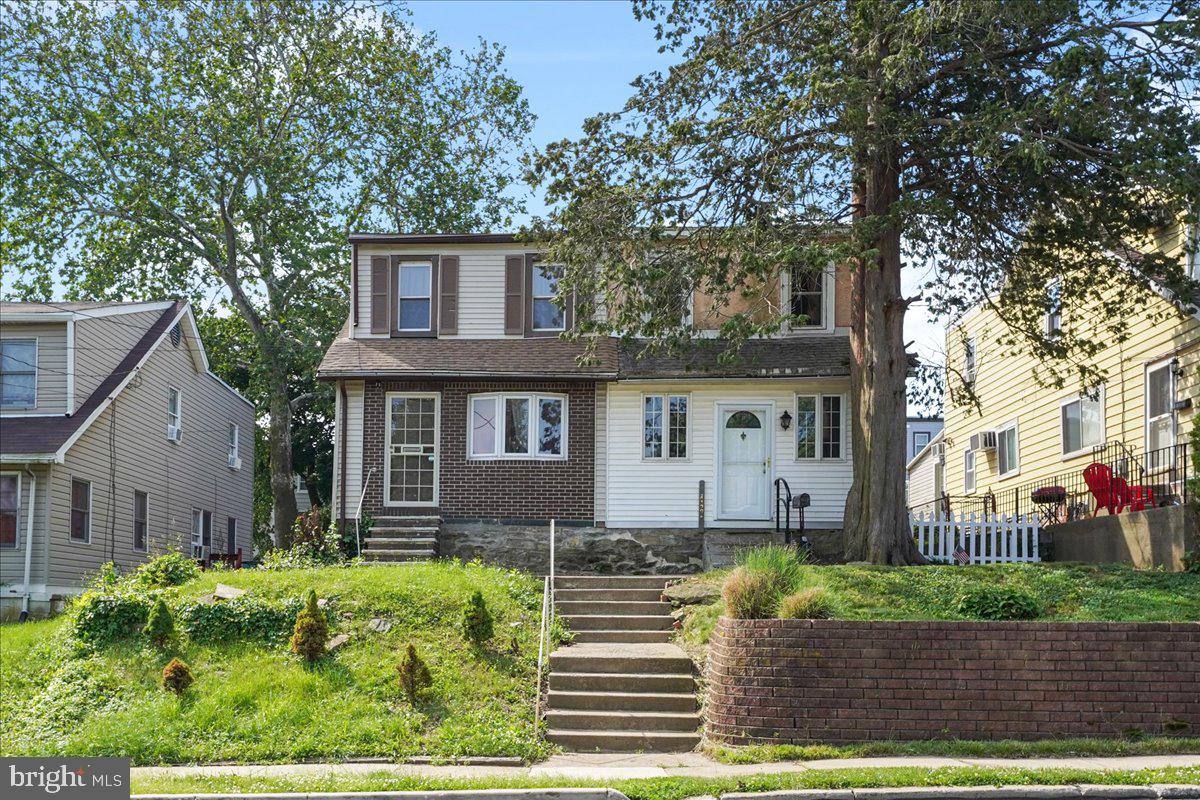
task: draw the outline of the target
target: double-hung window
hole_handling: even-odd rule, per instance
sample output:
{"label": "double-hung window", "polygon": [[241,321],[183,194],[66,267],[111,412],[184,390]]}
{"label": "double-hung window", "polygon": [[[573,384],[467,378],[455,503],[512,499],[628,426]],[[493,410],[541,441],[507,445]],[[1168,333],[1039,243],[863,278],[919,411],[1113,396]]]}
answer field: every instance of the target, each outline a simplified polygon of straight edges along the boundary
{"label": "double-hung window", "polygon": [[1045,331],[1048,336],[1053,337],[1058,335],[1062,328],[1062,279],[1055,279],[1048,284],[1046,292],[1046,302]]}
{"label": "double-hung window", "polygon": [[426,332],[431,330],[432,321],[433,283],[433,269],[431,261],[407,263],[402,262],[398,265],[397,312],[396,328],[401,332]]}
{"label": "double-hung window", "polygon": [[1171,362],[1164,362],[1147,367],[1145,375],[1145,413],[1146,451],[1153,451],[1171,447],[1175,444],[1174,393],[1174,379]]}
{"label": "double-hung window", "polygon": [[844,455],[845,435],[844,399],[842,395],[797,395],[795,419],[796,460],[839,459]]}
{"label": "double-hung window", "polygon": [[974,337],[967,337],[964,341],[963,366],[964,379],[969,383],[974,381],[977,373],[977,362],[976,342]]}
{"label": "double-hung window", "polygon": [[922,451],[928,444],[931,439],[931,433],[927,431],[915,431],[913,434],[913,454],[914,456]]}
{"label": "double-hung window", "polygon": [[227,457],[229,467],[234,468],[240,468],[240,431],[239,426],[235,423],[230,423],[228,428]]}
{"label": "double-hung window", "polygon": [[688,459],[689,421],[689,411],[690,399],[688,395],[656,395],[643,395],[643,425],[642,448],[643,458],[648,460],[665,459]]}
{"label": "double-hung window", "polygon": [[563,267],[556,265],[552,265],[535,262],[532,266],[532,288],[531,293],[532,323],[531,327],[534,332],[546,332],[561,331],[565,329],[565,318],[563,309],[554,303],[563,273]]}
{"label": "double-hung window", "polygon": [[997,457],[998,477],[1003,478],[1019,473],[1019,446],[1018,423],[1013,421],[997,429]]}
{"label": "double-hung window", "polygon": [[173,387],[168,387],[168,393],[167,416],[167,439],[179,441],[181,435],[181,423],[182,419],[181,404],[181,391]]}
{"label": "double-hung window", "polygon": [[86,543],[90,541],[90,530],[92,507],[92,490],[91,483],[85,480],[73,479],[71,486],[71,514],[70,539],[76,542]]}
{"label": "double-hung window", "polygon": [[193,509],[192,514],[192,531],[191,538],[194,557],[200,557],[203,553],[203,549],[211,546],[212,522],[212,512],[207,510]]}
{"label": "double-hung window", "polygon": [[468,457],[475,460],[500,459],[566,459],[567,425],[567,397],[554,394],[539,394],[496,393],[471,395],[468,404],[469,428]]}
{"label": "double-hung window", "polygon": [[237,549],[237,519],[233,517],[227,518],[226,549],[226,553],[231,555],[236,553]]}
{"label": "double-hung window", "polygon": [[37,339],[0,339],[0,408],[34,408],[36,404],[37,364]]}
{"label": "double-hung window", "polygon": [[1060,408],[1060,428],[1061,452],[1064,457],[1078,455],[1104,443],[1104,396],[1102,386],[1090,392],[1083,392],[1076,398],[1064,400]]}
{"label": "double-hung window", "polygon": [[790,274],[790,313],[797,318],[793,323],[793,328],[825,328],[825,285],[826,271],[807,268],[793,268]]}
{"label": "double-hung window", "polygon": [[138,551],[146,552],[147,548],[148,532],[148,493],[141,491],[134,491],[133,522],[133,548]]}
{"label": "double-hung window", "polygon": [[976,489],[976,453],[969,449],[964,452],[964,469],[963,488],[965,493],[973,493]]}
{"label": "double-hung window", "polygon": [[2,473],[0,477],[0,548],[11,549],[17,547],[19,542],[19,516],[21,493],[21,473]]}

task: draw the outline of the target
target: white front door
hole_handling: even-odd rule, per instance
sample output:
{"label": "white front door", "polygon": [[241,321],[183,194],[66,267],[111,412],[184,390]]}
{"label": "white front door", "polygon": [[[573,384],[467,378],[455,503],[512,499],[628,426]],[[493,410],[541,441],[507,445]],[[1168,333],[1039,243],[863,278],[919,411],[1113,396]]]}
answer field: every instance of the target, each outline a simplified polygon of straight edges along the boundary
{"label": "white front door", "polygon": [[769,444],[771,431],[769,408],[765,406],[721,406],[718,417],[720,449],[720,485],[719,516],[724,519],[756,520],[769,518],[769,485],[771,469]]}

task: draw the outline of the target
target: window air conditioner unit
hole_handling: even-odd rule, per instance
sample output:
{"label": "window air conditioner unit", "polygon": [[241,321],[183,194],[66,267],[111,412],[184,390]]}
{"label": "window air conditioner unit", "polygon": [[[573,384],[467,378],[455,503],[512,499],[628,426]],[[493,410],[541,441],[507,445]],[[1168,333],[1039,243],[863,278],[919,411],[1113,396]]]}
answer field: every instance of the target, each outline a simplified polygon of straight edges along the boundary
{"label": "window air conditioner unit", "polygon": [[192,545],[193,554],[193,558],[205,560],[208,558],[210,548],[208,546],[200,545]]}
{"label": "window air conditioner unit", "polygon": [[997,445],[997,435],[995,430],[985,430],[971,435],[970,440],[970,449],[974,451],[991,451],[996,449]]}
{"label": "window air conditioner unit", "polygon": [[167,436],[168,440],[179,442],[182,440],[182,432],[181,427],[173,425],[167,425]]}
{"label": "window air conditioner unit", "polygon": [[230,455],[228,458],[228,466],[232,469],[236,470],[240,470],[242,465],[241,459],[236,456]]}
{"label": "window air conditioner unit", "polygon": [[931,454],[936,463],[945,465],[945,446],[943,442],[937,442],[932,446]]}

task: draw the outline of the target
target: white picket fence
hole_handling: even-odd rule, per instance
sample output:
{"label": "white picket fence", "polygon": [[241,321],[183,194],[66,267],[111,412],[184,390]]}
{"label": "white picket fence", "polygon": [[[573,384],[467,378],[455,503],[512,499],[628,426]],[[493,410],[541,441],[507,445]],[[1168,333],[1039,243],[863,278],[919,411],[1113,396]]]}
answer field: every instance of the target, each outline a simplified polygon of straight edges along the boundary
{"label": "white picket fence", "polygon": [[959,547],[966,552],[971,564],[1038,562],[1039,521],[1035,515],[1002,516],[989,514],[949,515],[928,511],[915,514],[910,511],[909,520],[920,552],[929,559],[952,562]]}

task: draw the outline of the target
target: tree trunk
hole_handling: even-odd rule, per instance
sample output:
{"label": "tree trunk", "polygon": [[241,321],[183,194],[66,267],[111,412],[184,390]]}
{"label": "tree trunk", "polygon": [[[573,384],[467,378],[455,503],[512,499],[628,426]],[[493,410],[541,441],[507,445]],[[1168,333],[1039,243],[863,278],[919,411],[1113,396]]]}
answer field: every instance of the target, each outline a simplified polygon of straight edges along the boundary
{"label": "tree trunk", "polygon": [[[905,494],[906,386],[908,363],[903,340],[903,323],[907,303],[901,293],[901,237],[899,227],[891,225],[873,234],[874,261],[862,258],[854,265],[851,278],[851,400],[853,481],[844,512],[845,555],[847,560],[896,565],[924,563],[908,525]],[[886,214],[899,195],[899,179],[894,157],[886,152],[871,159],[864,169],[862,186],[855,213],[860,221],[876,221]]]}
{"label": "tree trunk", "polygon": [[291,434],[292,412],[287,390],[286,375],[272,375],[269,402],[269,425],[268,436],[270,459],[270,480],[273,503],[273,528],[272,537],[276,546],[284,548],[291,546],[291,530],[297,515],[297,510],[292,478],[292,447]]}

